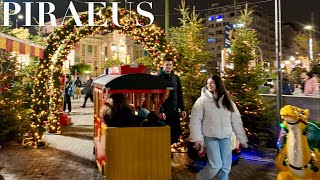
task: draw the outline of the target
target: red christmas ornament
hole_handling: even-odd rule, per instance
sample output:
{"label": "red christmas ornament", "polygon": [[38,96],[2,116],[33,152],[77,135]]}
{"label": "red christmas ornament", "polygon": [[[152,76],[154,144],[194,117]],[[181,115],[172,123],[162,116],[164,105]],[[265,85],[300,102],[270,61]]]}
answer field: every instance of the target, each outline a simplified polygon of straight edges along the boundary
{"label": "red christmas ornament", "polygon": [[7,92],[7,91],[9,87],[7,83],[4,84],[4,85],[0,90],[2,93]]}

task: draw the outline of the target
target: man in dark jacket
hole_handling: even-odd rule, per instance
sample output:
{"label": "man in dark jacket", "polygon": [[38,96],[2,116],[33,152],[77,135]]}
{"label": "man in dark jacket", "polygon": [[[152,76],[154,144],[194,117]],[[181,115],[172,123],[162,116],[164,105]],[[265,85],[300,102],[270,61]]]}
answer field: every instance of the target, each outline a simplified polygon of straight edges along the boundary
{"label": "man in dark jacket", "polygon": [[179,138],[182,133],[182,130],[180,124],[179,110],[181,111],[182,117],[182,118],[186,118],[186,114],[183,99],[181,82],[179,77],[172,72],[173,66],[173,62],[171,58],[167,58],[164,63],[164,65],[159,74],[159,77],[169,82],[173,88],[170,92],[169,95],[162,105],[160,111],[162,114],[162,118],[166,120],[166,124],[168,124],[171,128],[171,144],[178,142]]}
{"label": "man in dark jacket", "polygon": [[92,86],[93,79],[91,76],[87,81],[83,90],[85,94],[85,98],[83,106],[80,107],[85,108],[87,100],[88,100],[89,97],[90,99],[93,103],[93,99]]}
{"label": "man in dark jacket", "polygon": [[293,95],[294,91],[294,87],[292,83],[290,83],[289,78],[285,76],[286,77],[283,77],[282,87],[282,91],[283,95]]}

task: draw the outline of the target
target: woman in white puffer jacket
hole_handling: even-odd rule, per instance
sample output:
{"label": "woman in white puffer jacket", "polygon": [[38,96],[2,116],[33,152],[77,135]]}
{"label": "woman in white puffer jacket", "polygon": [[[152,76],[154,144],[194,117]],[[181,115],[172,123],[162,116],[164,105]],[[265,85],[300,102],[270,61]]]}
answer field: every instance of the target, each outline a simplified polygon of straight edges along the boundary
{"label": "woman in white puffer jacket", "polygon": [[209,162],[206,167],[197,174],[197,179],[206,180],[213,179],[216,175],[219,180],[227,180],[231,167],[232,161],[231,138],[233,131],[243,147],[247,147],[247,138],[243,126],[240,114],[236,106],[229,96],[223,83],[221,78],[217,75],[212,75],[206,81],[206,87],[202,88],[201,95],[197,100],[192,109],[190,123],[191,138],[197,149],[201,149],[205,145]]}

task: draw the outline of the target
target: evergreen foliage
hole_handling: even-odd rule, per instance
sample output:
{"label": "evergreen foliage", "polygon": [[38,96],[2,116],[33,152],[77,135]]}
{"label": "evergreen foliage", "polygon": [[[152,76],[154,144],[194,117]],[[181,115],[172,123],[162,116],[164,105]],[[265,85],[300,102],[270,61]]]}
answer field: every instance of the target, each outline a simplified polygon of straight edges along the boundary
{"label": "evergreen foliage", "polygon": [[[206,64],[210,56],[209,52],[205,50],[205,42],[203,34],[204,28],[202,24],[203,20],[195,13],[195,9],[194,7],[191,13],[189,8],[185,6],[185,1],[183,0],[181,2],[181,6],[179,6],[179,10],[182,16],[179,20],[180,20],[181,27],[170,28],[170,39],[174,46],[177,50],[179,54],[179,66],[176,65],[176,69],[177,73],[180,77],[183,88],[183,92],[185,107],[187,114],[190,114],[193,106],[197,98],[200,97],[201,88],[205,86],[205,81],[208,75],[200,72],[201,67]],[[183,136],[181,140],[182,144],[178,145],[178,147],[185,146],[185,142],[184,140],[188,138],[189,134],[188,126],[189,124],[189,118],[184,119],[182,124],[183,128]]]}
{"label": "evergreen foliage", "polygon": [[303,72],[308,72],[306,71],[308,70],[297,67],[294,67],[296,68],[293,68],[290,74],[290,78],[292,79],[294,84],[298,84],[300,85],[302,84],[302,80],[301,75]]}
{"label": "evergreen foliage", "polygon": [[24,95],[21,84],[21,78],[20,74],[17,70],[17,66],[16,59],[7,52],[3,50],[0,50],[0,144],[6,141],[11,140],[22,137],[23,134],[28,131],[29,124],[28,117],[29,111],[23,108],[23,101],[21,97]]}
{"label": "evergreen foliage", "polygon": [[156,70],[157,68],[156,64],[154,63],[154,59],[149,56],[142,56],[144,57],[140,57],[136,59],[136,63],[138,64],[145,65],[148,69],[149,70]]}
{"label": "evergreen foliage", "polygon": [[87,64],[79,63],[81,64],[75,64],[75,65],[70,67],[71,74],[75,74],[76,69],[77,71],[77,75],[81,75],[85,74],[86,71],[90,71],[91,70],[91,66]]}
{"label": "evergreen foliage", "polygon": [[107,68],[112,67],[124,65],[124,63],[119,59],[109,59],[104,63],[103,68]]}
{"label": "evergreen foliage", "polygon": [[255,49],[259,43],[257,39],[255,30],[248,28],[248,26],[252,20],[251,15],[253,11],[249,11],[246,9],[241,14],[239,22],[245,26],[233,30],[232,34],[233,36],[231,42],[231,53],[229,54],[228,63],[233,63],[233,68],[227,68],[226,72],[225,83],[230,93],[242,116],[243,123],[248,135],[250,142],[256,145],[264,145],[267,143],[272,143],[275,138],[272,130],[275,126],[275,118],[275,113],[272,107],[266,107],[266,105],[271,103],[264,103],[258,93],[258,87],[264,83],[264,73],[260,65],[255,63],[256,56]]}
{"label": "evergreen foliage", "polygon": [[30,57],[30,60],[29,65],[25,65],[22,70],[20,70],[22,74],[22,91],[24,92],[22,97],[23,103],[23,107],[26,109],[31,109],[33,91],[35,84],[35,77],[36,75],[39,62],[39,58],[37,57]]}
{"label": "evergreen foliage", "polygon": [[[3,33],[10,35],[11,35],[12,28],[11,30],[12,23],[10,20],[9,23],[10,26],[0,26],[0,32]],[[0,3],[0,22],[4,22],[4,16],[3,11],[4,13],[3,8],[4,6],[2,0]]]}
{"label": "evergreen foliage", "polygon": [[[310,36],[309,32],[300,32],[300,33],[296,35],[293,39],[293,49],[294,51],[299,53],[299,55],[304,56],[309,56],[309,45],[308,41],[310,37]],[[312,41],[313,59],[317,58],[317,56],[320,52],[320,43],[317,39],[313,38]]]}
{"label": "evergreen foliage", "polygon": [[320,64],[314,64],[311,69],[311,73],[312,72],[315,74],[320,75]]}
{"label": "evergreen foliage", "polygon": [[43,27],[39,26],[39,23],[36,18],[33,17],[33,20],[36,22],[37,26],[34,26],[35,30],[36,30],[36,34],[34,35],[30,34],[29,37],[29,39],[35,43],[39,44],[40,45],[45,45],[46,43],[45,38],[42,33],[42,28]]}

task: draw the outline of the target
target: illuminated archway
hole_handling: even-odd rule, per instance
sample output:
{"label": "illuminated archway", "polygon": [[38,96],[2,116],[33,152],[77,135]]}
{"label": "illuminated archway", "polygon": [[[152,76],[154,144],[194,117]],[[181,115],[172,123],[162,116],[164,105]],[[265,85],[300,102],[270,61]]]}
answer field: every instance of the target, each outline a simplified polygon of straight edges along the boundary
{"label": "illuminated archway", "polygon": [[[131,35],[133,39],[143,44],[145,50],[154,58],[158,68],[162,63],[161,59],[165,57],[171,57],[175,60],[177,59],[175,50],[167,43],[164,31],[160,28],[154,25],[148,26],[137,26],[136,21],[143,25],[148,24],[149,19],[136,13],[136,12],[123,9],[118,9],[118,17],[121,27],[116,26],[114,23],[110,23],[106,26],[98,26],[103,25],[106,21],[110,22],[112,18],[112,11],[111,7],[106,8],[100,8],[95,11],[97,12],[101,12],[99,16],[95,14],[94,21],[96,26],[87,26],[88,22],[88,13],[80,15],[80,20],[83,26],[77,27],[74,19],[73,18],[67,21],[61,26],[57,28],[49,35],[44,52],[44,59],[40,62],[34,96],[33,113],[31,125],[35,133],[34,138],[39,141],[41,141],[43,132],[45,131],[44,121],[48,121],[50,132],[60,132],[60,126],[59,119],[63,101],[62,94],[63,84],[61,76],[63,76],[62,71],[63,61],[67,59],[69,52],[75,48],[75,44],[84,38],[90,35],[94,35],[101,32],[106,33],[110,33],[117,29],[121,33],[122,33]],[[52,63],[52,58],[57,52],[57,61]]]}

